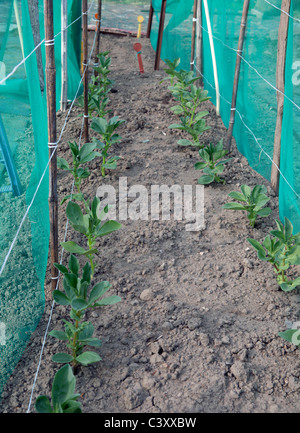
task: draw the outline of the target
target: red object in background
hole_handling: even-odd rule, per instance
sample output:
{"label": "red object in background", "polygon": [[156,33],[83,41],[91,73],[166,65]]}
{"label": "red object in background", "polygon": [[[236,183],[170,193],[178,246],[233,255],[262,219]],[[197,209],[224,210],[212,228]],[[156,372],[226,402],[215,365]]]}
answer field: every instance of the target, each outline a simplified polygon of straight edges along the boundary
{"label": "red object in background", "polygon": [[140,73],[144,73],[144,71],[142,59],[141,55],[142,45],[139,43],[135,43],[134,45],[134,49],[137,53],[137,56],[139,65]]}

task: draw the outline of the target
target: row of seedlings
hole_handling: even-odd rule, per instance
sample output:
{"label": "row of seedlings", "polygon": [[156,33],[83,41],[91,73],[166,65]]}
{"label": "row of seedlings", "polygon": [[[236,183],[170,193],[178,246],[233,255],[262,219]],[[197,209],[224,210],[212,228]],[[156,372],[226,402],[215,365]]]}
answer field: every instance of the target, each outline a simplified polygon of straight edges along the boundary
{"label": "row of seedlings", "polygon": [[[204,171],[198,180],[198,184],[210,184],[214,182],[224,184],[225,180],[220,176],[224,170],[225,166],[231,159],[223,159],[228,152],[223,146],[222,140],[215,145],[211,143],[207,146],[203,145],[200,140],[202,133],[210,128],[206,125],[205,118],[209,113],[199,109],[201,103],[210,99],[207,92],[194,84],[200,77],[195,77],[193,71],[177,70],[181,60],[178,58],[173,61],[165,60],[167,67],[165,71],[168,76],[164,80],[170,80],[168,88],[178,103],[170,109],[180,118],[180,123],[173,123],[169,128],[183,131],[188,138],[178,140],[178,144],[182,146],[191,146],[199,148],[199,155],[202,161],[195,164],[194,169]],[[292,224],[286,216],[283,223],[275,218],[276,228],[269,233],[261,243],[254,239],[246,238],[251,246],[255,249],[260,260],[270,263],[273,267],[278,285],[285,292],[290,292],[300,286],[300,276],[292,278],[296,266],[300,264],[300,232],[294,234],[294,229]],[[233,191],[227,195],[235,201],[226,203],[222,208],[226,209],[246,212],[250,226],[254,229],[257,217],[268,217],[272,209],[266,206],[270,199],[267,195],[267,188],[263,185],[257,185],[252,188],[247,185],[241,185],[241,192]],[[279,333],[281,337],[295,345],[300,346],[300,331],[296,327]]]}
{"label": "row of seedlings", "polygon": [[[86,366],[101,361],[99,354],[92,350],[85,350],[90,347],[100,348],[102,341],[95,337],[93,324],[85,319],[88,310],[112,305],[121,301],[120,296],[104,296],[112,286],[108,281],[94,282],[94,277],[96,265],[96,257],[99,252],[97,245],[98,239],[120,229],[122,225],[113,220],[104,221],[109,209],[107,205],[102,211],[99,197],[86,197],[82,190],[82,181],[91,175],[87,165],[98,157],[101,176],[105,178],[106,170],[115,169],[119,157],[110,155],[110,147],[122,139],[115,131],[124,121],[116,117],[110,117],[109,98],[113,83],[109,78],[111,61],[108,51],[98,54],[99,62],[94,68],[95,72],[89,84],[88,103],[88,111],[92,129],[100,135],[100,139],[94,137],[91,143],[85,143],[81,146],[75,142],[68,142],[72,158],[71,165],[63,158],[58,158],[58,167],[72,175],[75,191],[62,199],[61,204],[68,201],[66,208],[66,216],[74,231],[80,234],[86,243],[84,247],[76,242],[71,240],[60,243],[69,256],[68,267],[58,263],[54,264],[63,276],[63,290],[53,290],[53,298],[56,303],[68,308],[69,318],[63,320],[64,330],[52,330],[48,335],[66,343],[67,351],[54,354],[52,358],[53,362],[63,364],[54,377],[52,386],[51,399],[44,395],[37,397],[35,404],[35,408],[38,413],[82,413],[82,408],[79,400],[80,394],[75,393],[76,380],[75,375],[79,366]],[[83,96],[78,98],[78,105],[83,107]],[[83,267],[77,256],[83,257],[85,263]]]}

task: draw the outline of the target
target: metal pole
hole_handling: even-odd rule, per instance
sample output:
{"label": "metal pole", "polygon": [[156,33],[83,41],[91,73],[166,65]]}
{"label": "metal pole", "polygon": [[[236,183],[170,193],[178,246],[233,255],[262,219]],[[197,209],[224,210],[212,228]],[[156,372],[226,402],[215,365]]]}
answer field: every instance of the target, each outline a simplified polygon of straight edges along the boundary
{"label": "metal pole", "polygon": [[61,26],[62,30],[61,47],[61,62],[62,66],[61,71],[61,111],[66,111],[68,99],[67,100],[68,84],[68,64],[67,60],[68,30],[67,32],[68,18],[67,14],[68,8],[68,0],[61,0]]}
{"label": "metal pole", "polygon": [[83,57],[82,64],[84,76],[83,78],[84,92],[84,123],[83,134],[84,142],[87,143],[89,142],[88,107],[88,67],[87,63],[88,59],[88,19],[87,15],[88,5],[88,0],[82,0],[83,25]]}
{"label": "metal pole", "polygon": [[234,78],[232,98],[230,120],[226,140],[225,146],[230,152],[234,124],[235,120],[235,116],[237,95],[239,79],[240,71],[241,60],[241,56],[243,49],[246,27],[250,0],[244,0],[241,23],[240,28],[240,33],[239,37],[237,54]]}
{"label": "metal pole", "polygon": [[286,57],[288,33],[289,21],[288,15],[290,12],[291,0],[283,0],[281,6],[282,10],[280,20],[278,36],[277,64],[276,73],[276,86],[279,91],[277,94],[277,116],[274,141],[273,160],[274,164],[272,164],[271,173],[271,185],[274,191],[278,194],[279,188],[279,172],[278,168],[280,168],[281,139],[284,104],[285,78]]}
{"label": "metal pole", "polygon": [[56,145],[56,88],[56,73],[54,49],[54,36],[53,13],[53,0],[44,0],[44,12],[45,36],[46,68],[45,67],[46,81],[47,109],[48,125],[48,135],[49,157],[53,154],[49,164],[49,202],[50,224],[50,241],[51,263],[52,287],[53,291],[55,289],[57,284],[58,270],[54,267],[54,263],[58,261],[58,209],[57,186],[57,150],[52,147]]}

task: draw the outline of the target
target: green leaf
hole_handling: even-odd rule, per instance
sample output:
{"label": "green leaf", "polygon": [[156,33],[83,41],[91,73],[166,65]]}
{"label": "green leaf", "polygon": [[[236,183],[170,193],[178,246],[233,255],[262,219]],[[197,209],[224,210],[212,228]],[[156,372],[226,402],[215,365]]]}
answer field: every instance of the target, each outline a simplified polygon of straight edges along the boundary
{"label": "green leaf", "polygon": [[66,242],[61,242],[61,244],[65,250],[71,253],[76,254],[84,255],[86,254],[86,250],[77,244],[73,241],[68,241]]}
{"label": "green leaf", "polygon": [[180,124],[172,124],[167,128],[172,129],[174,129],[185,130],[185,126],[184,126]]}
{"label": "green leaf", "polygon": [[108,124],[105,118],[94,118],[91,124],[91,128],[95,130],[97,132],[101,134],[105,134],[106,133]]}
{"label": "green leaf", "polygon": [[79,267],[79,262],[77,258],[73,255],[70,255],[69,263],[69,267],[70,271],[78,277]]}
{"label": "green leaf", "polygon": [[67,206],[66,210],[66,214],[68,218],[72,225],[80,225],[84,226],[83,214],[81,209],[79,205],[78,204],[71,201],[70,201]]}
{"label": "green leaf", "polygon": [[94,332],[94,328],[91,322],[86,323],[86,326],[84,326],[83,330],[78,333],[78,339],[79,341],[83,341],[88,339],[91,338]]}
{"label": "green leaf", "polygon": [[83,268],[82,277],[81,281],[90,283],[91,279],[91,267],[89,263],[87,262]]}
{"label": "green leaf", "polygon": [[251,193],[251,189],[250,187],[246,185],[242,185],[241,188],[242,191],[245,197],[248,201],[249,196],[250,198]]}
{"label": "green leaf", "polygon": [[201,176],[198,180],[198,184],[209,184],[213,182],[214,180],[214,176],[212,175],[205,175]]}
{"label": "green leaf", "polygon": [[53,293],[53,298],[55,301],[57,303],[61,305],[66,306],[70,304],[70,300],[65,294],[58,290],[54,290]]}
{"label": "green leaf", "polygon": [[299,338],[300,334],[300,330],[296,329],[291,329],[281,332],[279,332],[278,335],[287,341],[292,343],[297,346],[300,346],[300,340]]}
{"label": "green leaf", "polygon": [[111,284],[107,281],[103,281],[96,284],[91,291],[88,302],[89,305],[93,304],[98,299],[102,296],[111,288]]}
{"label": "green leaf", "polygon": [[244,206],[245,205],[243,205],[239,203],[230,202],[225,204],[222,207],[222,208],[232,210],[246,210]]}
{"label": "green leaf", "polygon": [[194,167],[196,170],[201,169],[205,169],[203,168],[207,167],[208,163],[206,162],[199,162],[195,163]]}
{"label": "green leaf", "polygon": [[57,157],[57,166],[60,170],[61,169],[65,170],[70,171],[70,168],[68,162],[63,158]]}
{"label": "green leaf", "polygon": [[184,112],[183,108],[179,105],[171,107],[171,111],[175,112],[173,113],[176,114],[178,115],[183,113]]}
{"label": "green leaf", "polygon": [[47,397],[43,395],[38,397],[37,398],[35,404],[35,408],[38,413],[53,413],[53,411],[48,397]]}
{"label": "green leaf", "polygon": [[182,146],[191,146],[193,145],[192,141],[185,139],[181,139],[177,141],[178,144]]}
{"label": "green leaf", "polygon": [[246,202],[246,200],[243,194],[239,192],[233,191],[229,193],[228,196],[236,200]]}
{"label": "green leaf", "polygon": [[68,339],[68,338],[65,332],[63,331],[53,330],[49,332],[49,335],[53,337],[63,341],[67,341]]}
{"label": "green leaf", "polygon": [[121,301],[121,298],[118,296],[113,295],[108,297],[107,297],[103,299],[95,304],[93,304],[97,307],[102,306],[113,305]]}
{"label": "green leaf", "polygon": [[73,359],[74,358],[70,355],[66,353],[58,353],[52,356],[52,361],[58,363],[68,363],[72,361]]}
{"label": "green leaf", "polygon": [[79,298],[76,298],[72,300],[71,304],[72,308],[78,311],[86,309],[88,307],[88,303],[83,299]]}
{"label": "green leaf", "polygon": [[257,214],[258,215],[262,217],[267,217],[272,212],[271,208],[266,207],[266,208],[261,209],[256,212]]}
{"label": "green leaf", "polygon": [[86,366],[93,363],[101,361],[102,359],[96,352],[90,351],[85,351],[87,352],[83,352],[83,353],[76,357],[76,361],[85,366]]}
{"label": "green leaf", "polygon": [[65,365],[57,372],[54,378],[52,388],[52,403],[54,408],[60,406],[70,398],[74,394],[76,381],[75,377],[70,366],[69,365]]}
{"label": "green leaf", "polygon": [[96,235],[97,237],[101,237],[111,233],[120,229],[122,226],[121,224],[113,220],[108,220],[110,221],[105,222],[97,232]]}
{"label": "green leaf", "polygon": [[54,265],[60,272],[64,274],[67,273],[68,273],[68,269],[64,266],[60,264],[56,263],[54,263]]}
{"label": "green leaf", "polygon": [[247,238],[247,240],[257,251],[258,256],[261,260],[266,261],[267,259],[265,250],[263,246],[257,241],[255,239]]}

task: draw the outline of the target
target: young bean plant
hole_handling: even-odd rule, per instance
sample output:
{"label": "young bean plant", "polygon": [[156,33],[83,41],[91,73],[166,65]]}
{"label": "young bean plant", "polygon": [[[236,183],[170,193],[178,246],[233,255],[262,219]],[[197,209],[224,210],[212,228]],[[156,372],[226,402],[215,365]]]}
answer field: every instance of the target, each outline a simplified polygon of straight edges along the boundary
{"label": "young bean plant", "polygon": [[110,289],[111,285],[106,280],[96,284],[90,289],[92,278],[92,270],[90,265],[87,261],[80,276],[80,266],[77,258],[71,254],[69,261],[69,269],[60,264],[55,264],[56,268],[63,274],[63,287],[64,291],[56,290],[53,291],[53,297],[56,302],[61,305],[70,307],[70,321],[64,320],[64,331],[58,330],[52,330],[49,335],[63,341],[67,342],[67,346],[72,353],[56,353],[52,358],[53,361],[59,363],[71,363],[75,369],[79,364],[85,366],[100,361],[101,357],[95,351],[82,351],[86,346],[101,347],[101,341],[93,336],[94,328],[91,322],[84,321],[85,314],[87,310],[102,306],[113,305],[121,300],[119,296],[111,296],[103,298],[103,295]]}
{"label": "young bean plant", "polygon": [[194,83],[199,77],[194,77],[192,72],[182,71],[178,74],[179,76],[178,81],[174,85],[169,87],[173,95],[179,104],[172,107],[171,110],[177,115],[179,115],[181,122],[180,124],[176,123],[170,125],[169,129],[176,129],[184,131],[191,136],[192,140],[186,139],[182,139],[178,141],[178,144],[184,146],[189,146],[204,147],[200,142],[199,137],[207,130],[211,128],[206,125],[204,117],[208,115],[209,111],[199,111],[199,106],[204,102],[210,99],[207,91],[197,87]]}
{"label": "young bean plant", "polygon": [[121,228],[121,224],[113,220],[109,220],[103,223],[104,216],[108,211],[107,207],[100,213],[99,211],[101,203],[99,198],[95,197],[91,202],[86,201],[86,205],[87,207],[84,213],[78,204],[70,200],[66,209],[66,214],[70,223],[74,230],[82,234],[86,237],[88,250],[84,248],[73,241],[62,242],[61,244],[65,250],[71,253],[85,256],[89,261],[91,268],[93,277],[95,268],[94,257],[98,252],[96,248],[96,243],[97,239],[120,229]]}
{"label": "young bean plant", "polygon": [[300,265],[300,232],[294,235],[293,234],[293,225],[285,216],[283,225],[279,220],[276,220],[277,230],[270,231],[270,235],[266,236],[261,245],[257,240],[250,238],[247,239],[250,244],[254,247],[260,260],[269,262],[273,267],[278,284],[283,291],[288,292],[297,288],[300,284],[300,276],[290,281],[285,272],[288,271],[292,265]]}
{"label": "young bean plant", "polygon": [[35,408],[37,413],[82,413],[81,404],[78,400],[81,394],[75,394],[76,380],[70,365],[67,364],[60,368],[55,375],[52,386],[51,397],[51,402],[48,397],[44,395],[37,397],[35,404]]}
{"label": "young bean plant", "polygon": [[81,191],[81,184],[83,179],[89,177],[90,173],[88,169],[84,165],[93,160],[97,157],[102,155],[98,152],[94,152],[97,146],[97,143],[87,143],[83,144],[80,149],[75,141],[73,142],[69,142],[69,146],[72,154],[72,166],[70,166],[67,161],[63,158],[57,157],[57,167],[72,174],[74,179],[74,184],[76,189],[76,193],[67,196],[62,200],[61,204],[67,200],[71,198],[74,200],[84,201],[84,197]]}
{"label": "young bean plant", "polygon": [[100,134],[102,140],[94,139],[94,141],[101,152],[102,161],[101,166],[101,171],[102,177],[105,177],[105,169],[115,169],[117,165],[117,160],[121,158],[118,156],[113,156],[108,158],[109,154],[109,150],[112,145],[119,142],[122,138],[114,131],[122,124],[126,121],[118,119],[118,115],[107,120],[104,118],[94,118],[91,125],[92,129]]}
{"label": "young bean plant", "polygon": [[225,184],[225,180],[219,176],[224,170],[224,165],[231,160],[231,158],[223,160],[222,158],[229,152],[225,149],[223,149],[223,141],[221,140],[214,146],[211,142],[209,146],[199,150],[199,154],[203,161],[204,162],[197,162],[194,167],[194,168],[198,170],[202,170],[205,174],[201,176],[198,180],[198,184],[209,184],[213,182],[221,183]]}
{"label": "young bean plant", "polygon": [[[111,59],[112,58],[108,57],[109,51],[101,53],[97,55],[99,60],[98,65],[94,67],[95,74],[92,76],[88,86],[88,114],[91,118],[95,111],[99,117],[104,117],[109,114],[111,110],[107,108],[109,101],[109,94],[112,88],[113,81],[107,77],[111,72],[109,68],[111,64]],[[84,106],[84,100],[82,94],[77,100],[78,104],[82,107]]]}
{"label": "young bean plant", "polygon": [[267,217],[271,212],[271,208],[265,207],[266,203],[270,200],[266,194],[267,190],[264,185],[257,185],[252,189],[246,185],[241,185],[241,192],[234,191],[229,193],[228,196],[243,203],[230,202],[223,205],[224,209],[238,210],[247,212],[248,219],[251,227],[254,227],[258,216],[263,217]]}

